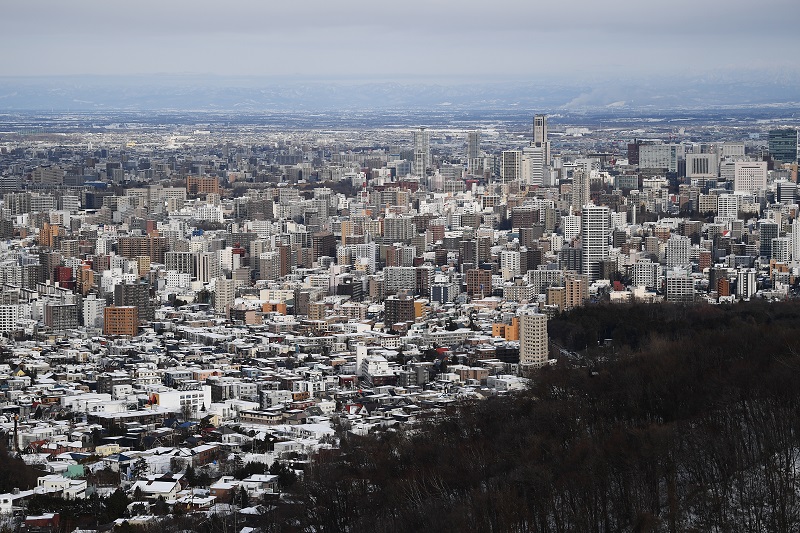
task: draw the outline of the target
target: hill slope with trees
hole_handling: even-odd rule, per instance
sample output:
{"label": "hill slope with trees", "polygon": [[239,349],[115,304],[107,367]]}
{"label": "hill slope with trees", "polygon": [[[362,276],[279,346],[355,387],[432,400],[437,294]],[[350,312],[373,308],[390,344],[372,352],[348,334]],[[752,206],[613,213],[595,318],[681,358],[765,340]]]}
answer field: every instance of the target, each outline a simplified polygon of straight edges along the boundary
{"label": "hill slope with trees", "polygon": [[589,365],[577,367],[563,362],[540,373],[526,393],[458,406],[423,431],[392,431],[364,437],[344,435],[340,450],[316,457],[293,499],[299,514],[285,520],[318,531],[665,531],[797,531],[800,527],[799,463],[800,459],[800,304],[754,302],[735,306],[593,306],[551,320],[549,328],[553,341],[571,350],[582,350]]}

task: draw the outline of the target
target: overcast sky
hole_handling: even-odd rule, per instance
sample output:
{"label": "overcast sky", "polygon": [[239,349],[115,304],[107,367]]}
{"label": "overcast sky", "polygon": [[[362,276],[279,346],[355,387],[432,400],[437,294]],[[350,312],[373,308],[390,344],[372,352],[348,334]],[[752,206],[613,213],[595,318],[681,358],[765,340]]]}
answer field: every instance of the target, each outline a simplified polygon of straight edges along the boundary
{"label": "overcast sky", "polygon": [[737,69],[800,70],[800,0],[672,0],[668,1],[572,0],[539,1],[529,0],[456,1],[308,0],[134,0],[123,4],[112,0],[4,0],[0,6],[0,41],[2,76],[91,74],[106,75],[172,73],[331,78],[360,80],[393,79],[495,81],[502,78],[553,82],[563,78],[697,74],[710,70],[719,73]]}

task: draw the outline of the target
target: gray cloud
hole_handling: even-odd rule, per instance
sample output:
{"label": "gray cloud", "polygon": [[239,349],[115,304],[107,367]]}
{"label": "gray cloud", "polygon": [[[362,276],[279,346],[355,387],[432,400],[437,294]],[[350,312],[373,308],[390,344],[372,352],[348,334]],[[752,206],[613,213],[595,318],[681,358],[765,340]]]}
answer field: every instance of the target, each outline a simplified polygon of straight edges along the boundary
{"label": "gray cloud", "polygon": [[96,0],[7,0],[2,4],[3,31],[0,35],[0,49],[8,51],[3,57],[1,75],[115,74],[169,72],[189,72],[228,75],[282,75],[390,78],[400,76],[490,78],[525,78],[663,74],[761,68],[800,69],[794,23],[800,14],[800,4],[794,0],[774,0],[754,4],[740,0],[646,2],[581,0],[569,2],[540,2],[501,0],[490,2],[445,2],[410,0],[399,3],[359,0],[289,2],[184,0],[142,0],[125,4]]}

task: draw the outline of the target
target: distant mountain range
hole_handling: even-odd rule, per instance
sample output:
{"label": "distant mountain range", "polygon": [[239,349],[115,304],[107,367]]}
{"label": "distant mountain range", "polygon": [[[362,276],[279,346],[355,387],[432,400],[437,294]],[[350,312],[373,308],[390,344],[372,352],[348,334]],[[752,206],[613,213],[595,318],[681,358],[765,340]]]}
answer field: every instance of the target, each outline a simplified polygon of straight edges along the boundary
{"label": "distant mountain range", "polygon": [[119,110],[238,111],[249,112],[272,111],[338,111],[419,109],[532,109],[573,111],[606,109],[706,109],[710,107],[785,105],[800,101],[800,82],[796,75],[768,76],[709,76],[704,78],[631,80],[619,78],[563,83],[541,83],[522,81],[498,82],[451,82],[433,83],[419,82],[361,81],[357,82],[255,78],[237,78],[191,75],[156,75],[115,77],[85,76],[20,78],[16,77],[0,77],[0,111],[88,111]]}

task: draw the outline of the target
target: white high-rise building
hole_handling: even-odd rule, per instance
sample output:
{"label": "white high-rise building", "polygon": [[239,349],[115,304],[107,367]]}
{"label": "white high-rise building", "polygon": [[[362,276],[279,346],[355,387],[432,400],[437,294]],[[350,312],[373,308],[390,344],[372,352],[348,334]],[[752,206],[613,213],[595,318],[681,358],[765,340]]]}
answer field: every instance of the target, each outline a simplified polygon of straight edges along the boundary
{"label": "white high-rise building", "polygon": [[547,185],[545,177],[549,174],[547,167],[547,158],[546,154],[547,150],[545,147],[538,147],[531,145],[523,148],[522,153],[522,170],[521,168],[522,181],[528,185],[541,187]]}
{"label": "white high-rise building", "polygon": [[684,266],[690,265],[690,254],[691,242],[688,237],[679,235],[674,235],[666,242],[666,264],[668,268]]}
{"label": "white high-rise building", "polygon": [[796,261],[800,261],[800,223],[796,218],[791,227],[792,260]]}
{"label": "white high-rise building", "polygon": [[524,366],[540,367],[547,363],[548,357],[548,346],[547,317],[543,314],[526,312],[520,315],[520,364]]}
{"label": "white high-rise building", "polygon": [[520,251],[512,250],[502,250],[500,253],[500,269],[506,279],[510,279],[512,277],[521,275],[521,255]]}
{"label": "white high-rise building", "polygon": [[787,263],[791,260],[791,237],[778,237],[772,239],[771,246],[771,258],[778,262]]}
{"label": "white high-rise building", "polygon": [[550,181],[551,150],[548,135],[547,116],[543,114],[536,114],[533,120],[533,140],[529,148],[528,155],[530,159],[529,165],[528,184],[536,186],[549,186],[553,185]]}
{"label": "white high-rise building", "polygon": [[750,298],[757,292],[756,277],[756,273],[755,269],[741,269],[737,271],[737,278],[736,295],[742,298]]}
{"label": "white high-rise building", "polygon": [[730,194],[722,194],[717,197],[717,216],[720,221],[730,221],[735,220],[738,218],[740,195]]}
{"label": "white high-rise building", "polygon": [[657,289],[661,287],[661,265],[653,262],[648,259],[640,259],[632,266],[632,280],[634,286],[641,286],[652,289]]}
{"label": "white high-rise building", "polygon": [[738,192],[754,193],[767,187],[767,162],[763,161],[735,161],[734,180],[734,190]]}
{"label": "white high-rise building", "polygon": [[597,206],[593,204],[587,204],[582,207],[581,218],[582,273],[588,276],[590,283],[599,279],[601,272],[601,262],[609,257],[608,236],[610,232],[610,208],[603,206]]}
{"label": "white high-rise building", "polygon": [[6,304],[4,305],[0,305],[0,332],[10,332],[15,330],[18,328],[19,310],[19,306],[15,304]]}
{"label": "white high-rise building", "polygon": [[86,327],[91,328],[103,328],[104,320],[105,299],[99,298],[94,294],[90,294],[82,301],[83,322]]}
{"label": "white high-rise building", "polygon": [[562,217],[562,226],[564,233],[564,240],[568,243],[580,235],[580,225],[581,217],[579,216],[570,214]]}

